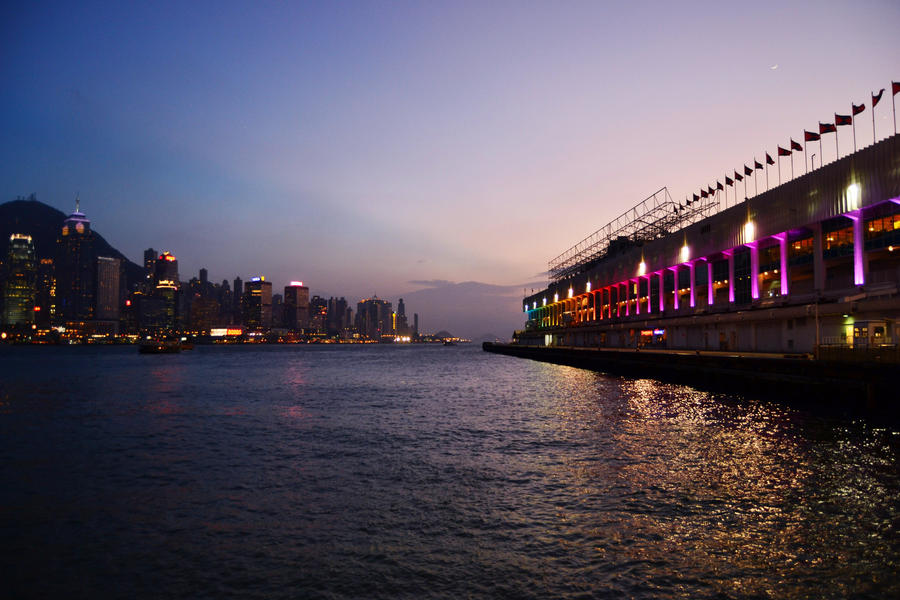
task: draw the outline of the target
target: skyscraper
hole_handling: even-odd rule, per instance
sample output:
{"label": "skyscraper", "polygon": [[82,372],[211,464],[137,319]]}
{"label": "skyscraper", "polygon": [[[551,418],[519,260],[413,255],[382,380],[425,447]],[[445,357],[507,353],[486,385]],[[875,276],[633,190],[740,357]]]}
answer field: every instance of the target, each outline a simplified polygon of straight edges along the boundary
{"label": "skyscraper", "polygon": [[232,297],[233,303],[232,307],[233,323],[237,325],[244,323],[242,305],[244,289],[242,279],[239,277],[235,277],[233,281]]}
{"label": "skyscraper", "polygon": [[272,283],[266,281],[263,276],[254,277],[245,284],[244,303],[244,323],[249,329],[264,330],[271,328],[272,320]]}
{"label": "skyscraper", "polygon": [[97,264],[96,319],[101,320],[118,321],[120,317],[120,309],[122,264],[120,259],[105,257],[98,257]]}
{"label": "skyscraper", "polygon": [[56,319],[59,323],[90,320],[94,318],[96,262],[93,233],[90,227],[90,222],[80,210],[79,204],[76,199],[76,209],[64,222],[57,244],[56,277]]}
{"label": "skyscraper", "polygon": [[149,291],[155,288],[155,280],[154,280],[157,255],[155,250],[151,247],[144,251],[144,268],[145,274],[144,287],[145,291]]}
{"label": "skyscraper", "polygon": [[380,341],[382,337],[393,333],[392,326],[392,306],[390,302],[379,299],[375,297],[363,300],[357,304],[356,325],[358,333],[367,337],[370,339]]}
{"label": "skyscraper", "polygon": [[290,330],[300,330],[304,329],[308,326],[309,316],[309,288],[303,285],[303,281],[291,281],[284,289],[284,327]]}
{"label": "skyscraper", "polygon": [[156,261],[154,274],[155,284],[154,296],[164,302],[164,328],[175,329],[178,323],[179,313],[178,309],[179,299],[178,291],[179,285],[178,264],[177,257],[167,251],[159,255]]}
{"label": "skyscraper", "polygon": [[3,292],[4,298],[2,320],[3,324],[15,326],[29,326],[34,323],[34,314],[37,271],[34,248],[31,236],[15,233],[10,236],[6,268],[6,279]]}

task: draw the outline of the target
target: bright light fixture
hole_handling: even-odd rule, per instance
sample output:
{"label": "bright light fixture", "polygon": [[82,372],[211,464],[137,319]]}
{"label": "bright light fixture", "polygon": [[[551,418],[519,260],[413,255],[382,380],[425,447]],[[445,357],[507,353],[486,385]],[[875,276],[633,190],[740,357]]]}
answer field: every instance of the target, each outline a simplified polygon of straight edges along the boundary
{"label": "bright light fixture", "polygon": [[755,226],[752,221],[748,221],[744,226],[743,232],[744,234],[744,243],[748,243],[754,241],[755,237]]}
{"label": "bright light fixture", "polygon": [[859,207],[860,187],[858,184],[854,183],[849,185],[847,189],[848,208],[851,210],[855,210]]}
{"label": "bright light fixture", "polygon": [[646,264],[643,260],[639,263],[638,270],[638,274],[639,276],[643,276],[646,272]]}
{"label": "bright light fixture", "polygon": [[680,258],[681,262],[687,262],[690,257],[690,250],[687,244],[684,244],[680,250]]}

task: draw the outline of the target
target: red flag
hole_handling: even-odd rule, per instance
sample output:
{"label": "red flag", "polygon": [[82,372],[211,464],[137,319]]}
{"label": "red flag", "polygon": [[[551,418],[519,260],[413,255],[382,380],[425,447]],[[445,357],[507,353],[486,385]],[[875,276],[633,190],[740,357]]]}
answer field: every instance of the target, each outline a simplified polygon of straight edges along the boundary
{"label": "red flag", "polygon": [[819,122],[819,133],[824,134],[834,132],[836,132],[836,126],[830,123],[823,123]]}
{"label": "red flag", "polygon": [[820,134],[804,130],[804,138],[805,142],[816,141],[820,141]]}
{"label": "red flag", "polygon": [[791,138],[791,150],[802,151],[803,151],[803,149],[802,145],[795,141]]}
{"label": "red flag", "polygon": [[856,115],[864,111],[866,107],[864,103],[860,105],[851,104],[852,108],[852,115]]}
{"label": "red flag", "polygon": [[698,194],[693,194],[693,201],[696,202],[700,200],[700,198],[696,195]]}
{"label": "red flag", "polygon": [[900,90],[900,82],[892,82],[892,95],[896,95]]}
{"label": "red flag", "polygon": [[780,146],[778,146],[778,156],[789,156],[791,155],[791,151],[783,148]]}
{"label": "red flag", "polygon": [[747,175],[752,175],[754,171],[745,165],[744,166],[744,174]]}
{"label": "red flag", "polygon": [[714,196],[715,195],[715,191],[710,185],[708,188],[708,193],[710,196]]}
{"label": "red flag", "polygon": [[736,180],[739,181],[743,181],[743,176],[735,170],[734,175]]}
{"label": "red flag", "polygon": [[885,90],[883,88],[878,92],[877,96],[873,91],[872,96],[872,106],[874,110],[874,108],[880,100]]}
{"label": "red flag", "polygon": [[754,159],[754,169],[763,169],[763,165],[759,162]]}
{"label": "red flag", "polygon": [[852,116],[835,114],[835,126],[852,125]]}
{"label": "red flag", "polygon": [[766,154],[766,163],[770,165],[776,164],[775,163],[775,162],[768,152]]}
{"label": "red flag", "polygon": [[716,189],[719,190],[723,190],[724,192],[724,188],[722,184],[717,179],[717,184]]}
{"label": "red flag", "polygon": [[701,190],[700,194],[702,198],[707,198],[708,196],[708,194],[706,190]]}
{"label": "red flag", "polygon": [[726,185],[731,186],[733,186],[734,182],[735,181],[728,176],[727,177],[726,175],[725,180]]}

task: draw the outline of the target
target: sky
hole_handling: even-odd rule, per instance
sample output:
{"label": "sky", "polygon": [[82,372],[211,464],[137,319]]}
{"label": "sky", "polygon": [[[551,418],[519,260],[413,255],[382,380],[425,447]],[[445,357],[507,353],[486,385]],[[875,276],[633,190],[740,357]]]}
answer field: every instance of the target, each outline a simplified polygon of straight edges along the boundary
{"label": "sky", "polygon": [[[900,3],[895,1],[741,2],[258,2],[7,2],[0,12],[0,202],[31,194],[68,214],[78,194],[82,209],[108,241],[137,263],[147,247],[174,252],[185,281],[205,266],[212,281],[264,274],[278,289],[291,280],[303,280],[319,296],[419,298],[407,311],[462,335],[478,336],[492,323],[473,325],[462,310],[453,319],[434,294],[464,307],[490,301],[498,336],[522,324],[521,290],[545,285],[547,262],[663,186],[678,200],[776,148],[865,101],[856,134],[859,145],[872,142],[870,92],[889,88],[875,113],[878,138],[893,132],[890,83],[900,79]],[[851,132],[841,129],[842,150],[852,147]],[[825,145],[825,160],[833,160],[834,148]]]}

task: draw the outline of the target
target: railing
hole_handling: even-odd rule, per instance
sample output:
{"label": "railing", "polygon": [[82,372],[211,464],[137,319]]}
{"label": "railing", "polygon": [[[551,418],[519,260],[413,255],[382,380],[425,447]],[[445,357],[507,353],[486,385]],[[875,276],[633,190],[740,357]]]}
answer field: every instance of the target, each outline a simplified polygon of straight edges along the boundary
{"label": "railing", "polygon": [[900,364],[900,348],[895,344],[872,347],[852,347],[845,344],[839,345],[819,345],[816,349],[816,359],[826,361],[864,363],[883,363]]}

